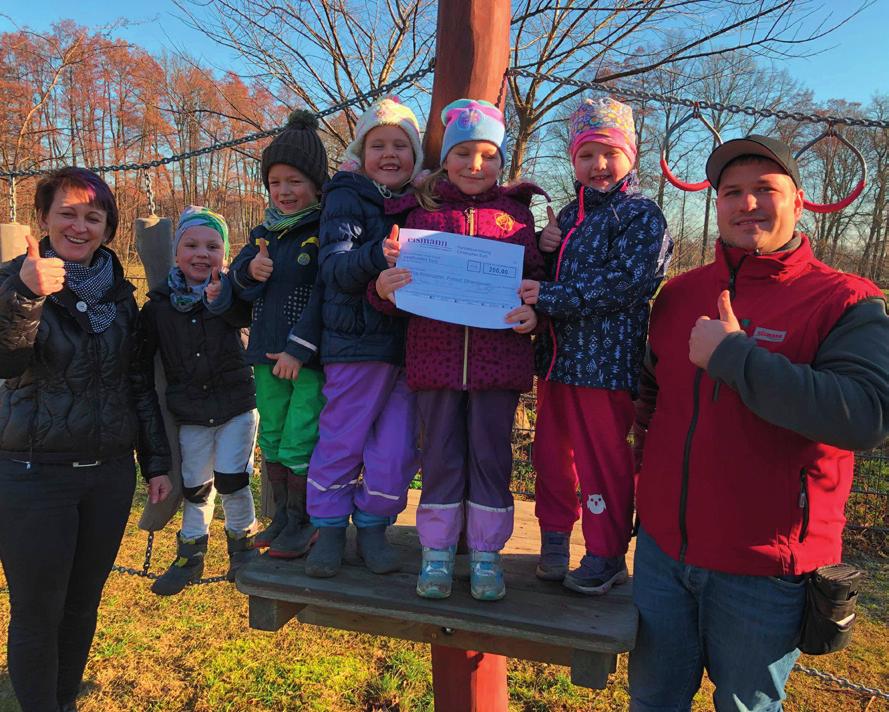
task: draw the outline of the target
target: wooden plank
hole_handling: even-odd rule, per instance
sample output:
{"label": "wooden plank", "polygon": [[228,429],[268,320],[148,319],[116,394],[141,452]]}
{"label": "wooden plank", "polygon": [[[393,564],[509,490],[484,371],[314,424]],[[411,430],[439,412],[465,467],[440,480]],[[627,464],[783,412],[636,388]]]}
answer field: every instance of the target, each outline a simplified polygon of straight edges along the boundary
{"label": "wooden plank", "polygon": [[531,642],[496,635],[485,635],[472,630],[447,628],[419,622],[379,616],[367,616],[348,611],[326,608],[312,604],[302,609],[297,617],[301,623],[371,634],[387,636],[416,642],[433,644],[466,650],[473,650],[540,662],[571,666],[574,650],[565,647]]}
{"label": "wooden plank", "polygon": [[507,597],[499,602],[479,602],[470,597],[468,582],[457,580],[451,598],[441,601],[422,599],[415,594],[416,575],[401,573],[383,577],[374,575],[362,566],[345,566],[338,576],[330,579],[314,579],[305,575],[303,560],[284,561],[270,559],[264,556],[241,571],[237,583],[238,590],[249,595],[307,604],[323,603],[325,607],[371,616],[376,615],[456,629],[470,629],[480,633],[585,650],[616,653],[631,649],[635,640],[638,613],[629,600],[621,596],[588,597],[570,592],[559,586],[549,592],[541,591],[536,585],[526,588],[507,577]]}
{"label": "wooden plank", "polygon": [[604,689],[607,684],[608,676],[616,670],[617,655],[579,650],[574,650],[572,656],[571,665],[571,680],[574,685],[595,689]]}
{"label": "wooden plank", "polygon": [[249,619],[249,626],[254,629],[271,632],[275,632],[281,628],[304,608],[304,604],[295,603],[288,601],[266,598],[258,596],[250,596],[248,601]]}

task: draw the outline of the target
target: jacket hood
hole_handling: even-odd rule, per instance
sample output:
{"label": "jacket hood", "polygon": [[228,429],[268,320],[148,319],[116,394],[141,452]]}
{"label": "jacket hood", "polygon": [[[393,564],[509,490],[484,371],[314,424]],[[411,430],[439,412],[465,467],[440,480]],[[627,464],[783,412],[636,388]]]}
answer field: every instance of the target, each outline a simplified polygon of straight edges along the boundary
{"label": "jacket hood", "polygon": [[384,198],[377,187],[372,180],[362,174],[348,171],[339,171],[334,175],[332,179],[325,184],[322,194],[322,213],[324,200],[327,194],[339,188],[347,188],[355,192],[362,198],[377,204],[382,207],[384,203]]}

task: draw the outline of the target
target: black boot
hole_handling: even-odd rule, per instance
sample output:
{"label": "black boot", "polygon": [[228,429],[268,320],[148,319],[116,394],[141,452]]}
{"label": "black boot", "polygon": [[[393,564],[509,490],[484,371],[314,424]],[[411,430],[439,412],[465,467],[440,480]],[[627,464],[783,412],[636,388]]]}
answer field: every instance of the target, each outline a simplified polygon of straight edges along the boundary
{"label": "black boot", "polygon": [[227,546],[229,561],[229,566],[226,576],[226,580],[230,582],[234,581],[238,570],[251,561],[258,557],[259,553],[254,546],[254,537],[250,529],[239,531],[233,531],[226,528]]}
{"label": "black boot", "polygon": [[367,568],[377,574],[384,574],[399,571],[401,567],[398,554],[394,547],[389,543],[386,534],[386,525],[357,528],[357,547],[359,556],[363,559]]}
{"label": "black boot", "polygon": [[334,576],[340,571],[346,542],[346,527],[321,527],[319,531],[319,537],[306,560],[305,570],[307,575],[319,578],[325,578]]}
{"label": "black boot", "polygon": [[188,583],[201,579],[204,567],[204,560],[208,543],[208,534],[192,539],[183,538],[180,531],[177,535],[177,558],[170,566],[151,586],[151,591],[158,595],[174,595],[180,593]]}
{"label": "black boot", "polygon": [[290,470],[280,463],[272,462],[266,462],[266,469],[267,478],[271,489],[275,511],[271,522],[268,527],[255,536],[254,547],[263,548],[270,546],[272,542],[281,532],[287,523],[287,478]]}
{"label": "black boot", "polygon": [[302,556],[307,552],[317,537],[317,529],[311,525],[306,508],[307,486],[307,478],[288,471],[287,480],[287,499],[286,510],[287,522],[282,530],[269,546],[268,555],[274,558],[292,559]]}

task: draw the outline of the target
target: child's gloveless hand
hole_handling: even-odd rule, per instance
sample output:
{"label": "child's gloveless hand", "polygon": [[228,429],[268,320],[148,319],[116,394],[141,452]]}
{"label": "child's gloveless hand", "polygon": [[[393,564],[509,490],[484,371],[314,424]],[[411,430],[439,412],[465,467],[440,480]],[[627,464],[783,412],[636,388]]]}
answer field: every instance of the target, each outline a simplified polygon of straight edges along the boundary
{"label": "child's gloveless hand", "polygon": [[507,323],[516,324],[511,328],[516,332],[520,334],[527,334],[533,331],[536,327],[538,322],[538,318],[533,308],[526,303],[508,312],[505,318]]}
{"label": "child's gloveless hand", "polygon": [[272,273],[274,265],[272,259],[269,257],[267,240],[262,239],[258,240],[259,251],[255,257],[249,262],[248,272],[251,278],[260,282],[264,282],[268,280]]}
{"label": "child's gloveless hand", "polygon": [[557,250],[561,244],[562,240],[562,233],[558,225],[555,214],[552,208],[548,204],[547,208],[548,224],[542,229],[538,245],[541,252],[551,253]]}
{"label": "child's gloveless hand", "polygon": [[394,291],[410,283],[411,281],[411,274],[409,269],[392,267],[380,273],[376,281],[376,290],[380,298],[388,300],[395,303]]}
{"label": "child's gloveless hand", "polygon": [[535,280],[522,279],[518,292],[520,298],[525,305],[535,305],[538,301],[540,290],[540,282]]}
{"label": "child's gloveless hand", "polygon": [[389,235],[383,242],[383,253],[386,258],[388,266],[391,268],[395,266],[400,252],[399,233],[399,229],[397,225],[393,225]]}
{"label": "child's gloveless hand", "polygon": [[204,290],[205,297],[208,304],[212,304],[215,300],[219,298],[222,288],[219,269],[217,266],[212,269],[210,281]]}
{"label": "child's gloveless hand", "polygon": [[267,353],[266,357],[276,362],[272,372],[272,375],[278,378],[288,380],[296,380],[303,363],[298,359],[285,352],[278,352],[276,353]]}

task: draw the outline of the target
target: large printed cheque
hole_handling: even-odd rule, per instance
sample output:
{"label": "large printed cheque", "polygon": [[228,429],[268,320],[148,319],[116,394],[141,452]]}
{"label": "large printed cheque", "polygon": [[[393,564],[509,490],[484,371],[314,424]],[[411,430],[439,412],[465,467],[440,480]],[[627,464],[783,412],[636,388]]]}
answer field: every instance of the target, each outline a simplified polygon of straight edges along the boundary
{"label": "large printed cheque", "polygon": [[518,291],[523,271],[524,247],[487,239],[426,230],[404,229],[400,231],[400,254],[396,266],[411,270],[412,281],[395,292],[397,306],[404,311],[447,322],[490,329],[507,329],[513,327],[504,320],[506,314],[520,305]]}

